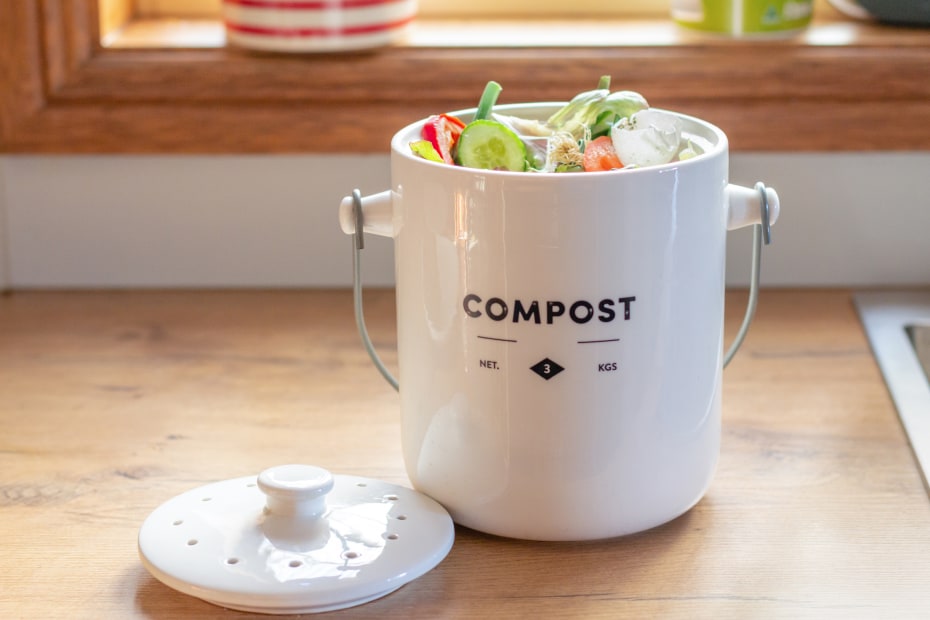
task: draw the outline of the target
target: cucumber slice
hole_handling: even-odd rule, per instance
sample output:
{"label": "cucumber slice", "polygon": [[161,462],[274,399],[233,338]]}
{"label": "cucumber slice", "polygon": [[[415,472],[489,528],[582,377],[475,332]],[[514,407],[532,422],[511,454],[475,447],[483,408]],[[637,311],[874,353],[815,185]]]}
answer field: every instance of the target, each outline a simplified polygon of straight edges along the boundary
{"label": "cucumber slice", "polygon": [[464,128],[457,143],[457,163],[462,166],[473,168],[496,170],[523,171],[526,169],[526,146],[517,134],[499,122],[485,119],[471,122]]}

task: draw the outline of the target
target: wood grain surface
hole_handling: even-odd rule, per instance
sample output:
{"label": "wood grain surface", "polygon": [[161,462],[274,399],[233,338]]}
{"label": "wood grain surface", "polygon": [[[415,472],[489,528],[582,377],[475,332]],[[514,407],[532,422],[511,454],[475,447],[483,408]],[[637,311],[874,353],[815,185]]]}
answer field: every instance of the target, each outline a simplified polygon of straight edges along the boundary
{"label": "wood grain surface", "polygon": [[403,126],[434,113],[472,107],[489,79],[505,85],[501,102],[562,101],[591,86],[600,74],[613,74],[615,87],[641,91],[656,106],[704,118],[724,128],[734,150],[797,151],[921,150],[930,147],[930,40],[925,29],[819,19],[805,37],[741,41],[677,31],[672,41],[623,44],[623,32],[636,32],[636,21],[617,22],[617,46],[508,46],[506,38],[480,46],[398,46],[358,53],[287,55],[228,49],[107,49],[100,46],[95,0],[24,0],[0,5],[0,152],[93,153],[286,153],[387,153],[391,136]]}
{"label": "wood grain surface", "polygon": [[[355,332],[350,293],[343,291],[124,291],[116,292],[15,292],[0,299],[0,618],[250,618],[172,591],[147,574],[137,557],[136,538],[143,519],[159,504],[188,489],[290,462],[310,462],[335,471],[407,483],[401,459],[397,396],[371,366]],[[435,570],[385,598],[330,617],[373,618],[920,618],[930,615],[930,501],[846,290],[782,290],[762,292],[757,318],[743,349],[725,373],[723,444],[718,471],[709,493],[692,511],[670,523],[639,535],[598,542],[550,544],[501,539],[460,528],[451,554]],[[395,365],[394,305],[391,291],[371,291],[366,299],[370,332],[389,366]],[[735,333],[746,294],[728,293],[727,334]]]}

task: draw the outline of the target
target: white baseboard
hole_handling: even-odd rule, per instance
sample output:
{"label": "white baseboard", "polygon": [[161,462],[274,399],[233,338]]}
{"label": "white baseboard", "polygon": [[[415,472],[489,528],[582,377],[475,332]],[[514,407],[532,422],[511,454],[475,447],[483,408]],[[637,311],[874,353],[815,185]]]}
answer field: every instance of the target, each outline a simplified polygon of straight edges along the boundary
{"label": "white baseboard", "polygon": [[[225,287],[343,287],[351,284],[350,240],[339,231],[336,214],[339,200],[357,186],[366,194],[390,188],[389,164],[387,155],[286,156],[0,156],[0,288]],[[750,186],[759,179],[778,190],[784,207],[763,261],[763,286],[891,286],[930,285],[930,203],[926,190],[930,152],[913,153],[817,154],[734,154],[731,158],[731,181]],[[364,279],[369,286],[389,286],[394,282],[391,240],[370,238],[364,253]],[[728,247],[728,284],[742,286],[749,280],[750,231],[731,232]]]}

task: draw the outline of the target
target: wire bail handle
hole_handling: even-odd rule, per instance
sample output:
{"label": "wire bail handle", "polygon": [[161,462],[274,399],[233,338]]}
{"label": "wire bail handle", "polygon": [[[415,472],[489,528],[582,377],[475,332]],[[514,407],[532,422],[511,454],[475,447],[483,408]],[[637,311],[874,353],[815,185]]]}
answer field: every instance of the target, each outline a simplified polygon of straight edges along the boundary
{"label": "wire bail handle", "polygon": [[[762,234],[765,245],[770,245],[772,240],[771,232],[770,209],[767,193],[767,189],[764,183],[758,181],[754,187],[760,194],[761,225]],[[359,202],[356,208],[360,211],[360,193],[359,196]]]}
{"label": "wire bail handle", "polygon": [[355,188],[352,193],[354,220],[355,220],[354,247],[358,250],[364,249],[364,239],[363,230],[364,220],[362,208],[362,202],[361,191]]}
{"label": "wire bail handle", "polygon": [[761,256],[763,243],[768,246],[771,242],[771,231],[770,208],[765,183],[757,182],[754,187],[760,194],[760,223],[753,225],[753,248],[751,262],[750,291],[746,309],[743,320],[738,332],[725,355],[723,363],[724,368],[728,366],[745,339],[754,316],[758,302],[760,284],[761,262]]}
{"label": "wire bail handle", "polygon": [[361,193],[359,189],[354,189],[352,195],[355,229],[353,235],[353,291],[354,309],[356,324],[364,346],[370,358],[383,377],[395,390],[399,391],[398,381],[381,360],[370,339],[364,317],[363,307],[360,262],[360,254],[364,246],[364,220],[362,205]]}
{"label": "wire bail handle", "polygon": [[[738,332],[724,357],[723,368],[728,365],[744,341],[756,310],[760,284],[761,260],[762,246],[771,244],[771,231],[770,210],[766,186],[761,182],[757,182],[754,187],[760,194],[760,223],[753,225],[753,244],[749,298],[743,320]],[[353,235],[353,296],[356,324],[364,346],[373,363],[383,377],[394,389],[399,391],[399,382],[384,364],[370,339],[364,317],[360,261],[360,254],[364,246],[364,219],[360,189],[353,189],[352,196],[355,229]]]}

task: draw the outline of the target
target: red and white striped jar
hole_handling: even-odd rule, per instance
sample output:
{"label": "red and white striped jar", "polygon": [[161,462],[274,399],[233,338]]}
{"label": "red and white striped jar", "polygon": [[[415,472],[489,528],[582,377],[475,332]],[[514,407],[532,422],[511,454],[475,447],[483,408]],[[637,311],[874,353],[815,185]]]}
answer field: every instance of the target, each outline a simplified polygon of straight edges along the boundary
{"label": "red and white striped jar", "polygon": [[416,14],[416,0],[223,0],[223,13],[228,43],[238,46],[253,49],[289,52],[321,52],[363,49],[384,46],[397,41]]}

